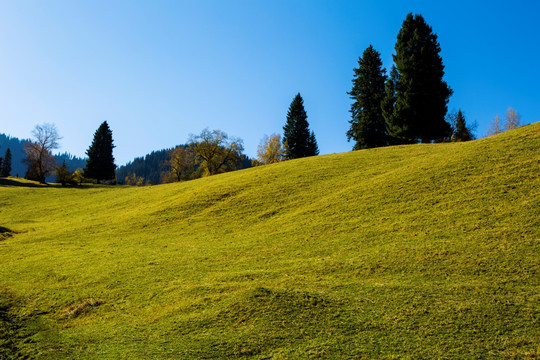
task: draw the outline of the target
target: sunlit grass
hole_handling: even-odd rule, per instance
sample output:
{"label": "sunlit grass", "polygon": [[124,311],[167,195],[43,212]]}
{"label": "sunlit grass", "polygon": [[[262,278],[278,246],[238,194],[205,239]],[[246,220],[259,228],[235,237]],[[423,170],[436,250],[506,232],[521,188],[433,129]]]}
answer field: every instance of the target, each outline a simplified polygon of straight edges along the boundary
{"label": "sunlit grass", "polygon": [[9,230],[9,236],[0,237],[1,337],[3,354],[25,354],[41,358],[163,358],[231,358],[249,356],[260,358],[485,358],[533,358],[540,356],[540,227],[539,223],[540,125],[536,123],[498,136],[467,143],[417,145],[367,150],[308,158],[181,183],[148,187],[87,187],[33,186],[28,181],[0,179],[0,226]]}

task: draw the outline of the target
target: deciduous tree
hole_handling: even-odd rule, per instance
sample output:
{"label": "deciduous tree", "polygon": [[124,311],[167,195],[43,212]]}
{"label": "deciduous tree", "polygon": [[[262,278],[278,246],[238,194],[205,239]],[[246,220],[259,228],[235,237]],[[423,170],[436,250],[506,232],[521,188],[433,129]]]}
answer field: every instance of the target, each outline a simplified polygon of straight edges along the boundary
{"label": "deciduous tree", "polygon": [[509,107],[507,110],[505,120],[505,130],[510,130],[516,128],[520,126],[520,116],[513,108]]}
{"label": "deciduous tree", "polygon": [[138,176],[134,173],[131,174],[125,177],[125,181],[126,185],[135,186],[142,186],[144,183],[144,177]]}
{"label": "deciduous tree", "polygon": [[282,144],[281,135],[277,134],[274,134],[270,136],[265,135],[261,141],[258,147],[257,152],[257,157],[258,164],[269,164],[279,162],[284,160],[284,154],[285,150]]}
{"label": "deciduous tree", "polygon": [[380,58],[380,54],[370,45],[363,53],[362,57],[358,59],[358,68],[354,68],[353,89],[348,93],[353,101],[350,111],[352,118],[350,121],[351,126],[347,133],[347,138],[349,142],[352,138],[355,141],[354,150],[384,146],[388,144],[387,138],[386,125],[382,112],[381,103],[385,96],[385,70],[382,66],[382,62]]}
{"label": "deciduous tree", "polygon": [[170,159],[166,164],[171,168],[169,177],[173,181],[179,181],[186,180],[190,174],[194,172],[195,167],[196,163],[196,155],[194,151],[191,147],[187,146],[179,146],[169,151]]}
{"label": "deciduous tree", "polygon": [[61,139],[54,124],[43,124],[41,125],[37,125],[32,132],[35,141],[26,142],[24,146],[26,157],[24,161],[27,165],[27,170],[26,177],[29,179],[39,181],[43,183],[45,182],[45,178],[55,170],[56,162],[51,151],[59,147],[59,140]]}
{"label": "deciduous tree", "polygon": [[192,135],[190,141],[190,145],[193,149],[197,157],[200,158],[204,176],[214,175],[219,173],[238,169],[241,165],[242,154],[243,150],[243,142],[240,138],[229,137],[226,133],[220,130],[211,130],[205,129],[198,135]]}
{"label": "deciduous tree", "polygon": [[490,125],[487,131],[487,135],[490,136],[496,135],[502,133],[503,131],[500,125],[500,120],[499,115],[496,115],[494,119]]}
{"label": "deciduous tree", "polygon": [[78,170],[74,171],[71,177],[71,182],[75,185],[80,185],[87,180],[84,177],[84,170],[82,169],[76,169]]}

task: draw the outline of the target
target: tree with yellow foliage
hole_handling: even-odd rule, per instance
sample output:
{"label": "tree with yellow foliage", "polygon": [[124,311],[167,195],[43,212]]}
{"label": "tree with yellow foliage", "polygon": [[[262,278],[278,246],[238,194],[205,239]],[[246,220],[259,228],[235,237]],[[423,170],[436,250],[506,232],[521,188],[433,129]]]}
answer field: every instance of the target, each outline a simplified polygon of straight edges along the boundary
{"label": "tree with yellow foliage", "polygon": [[257,159],[260,164],[269,164],[278,162],[283,161],[284,157],[285,150],[282,144],[281,135],[277,134],[273,134],[269,136],[265,135],[261,141],[258,147],[257,152]]}

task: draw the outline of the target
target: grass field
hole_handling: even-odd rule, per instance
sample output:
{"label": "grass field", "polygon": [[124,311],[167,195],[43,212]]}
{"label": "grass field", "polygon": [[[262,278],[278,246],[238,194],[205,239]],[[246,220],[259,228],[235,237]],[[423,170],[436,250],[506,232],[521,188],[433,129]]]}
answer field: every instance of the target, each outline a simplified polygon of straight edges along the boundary
{"label": "grass field", "polygon": [[0,179],[0,358],[85,359],[224,359],[248,357],[263,359],[318,358],[340,359],[357,358],[453,359],[510,358],[531,359],[540,358],[540,122],[493,137],[466,143],[430,144],[391,147],[307,158],[180,183],[147,187],[95,186],[66,188],[40,185],[19,179]]}

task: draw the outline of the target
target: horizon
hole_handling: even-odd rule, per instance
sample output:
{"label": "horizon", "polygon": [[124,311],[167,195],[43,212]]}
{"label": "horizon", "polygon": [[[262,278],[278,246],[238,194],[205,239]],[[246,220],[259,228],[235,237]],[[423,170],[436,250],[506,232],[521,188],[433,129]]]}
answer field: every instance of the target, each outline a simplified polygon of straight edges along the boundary
{"label": "horizon", "polygon": [[199,134],[204,128],[224,130],[229,136],[243,138],[246,156],[256,158],[256,149],[263,136],[282,132],[288,108],[296,93],[302,93],[310,127],[315,133],[321,155],[351,151],[353,144],[346,139],[351,101],[347,93],[351,90],[354,68],[358,67],[358,59],[371,43],[379,53],[388,74],[397,34],[408,12],[422,14],[437,35],[445,68],[445,80],[454,91],[448,106],[449,113],[462,109],[469,124],[477,122],[476,137],[483,137],[496,114],[503,118],[508,106],[520,113],[523,126],[540,120],[538,79],[540,72],[535,62],[540,53],[536,45],[540,32],[535,20],[540,4],[530,1],[516,2],[511,8],[504,2],[453,2],[443,7],[424,0],[405,5],[395,0],[389,4],[315,1],[277,1],[266,3],[237,0],[224,3],[218,1],[145,3],[133,1],[78,3],[1,2],[0,42],[4,51],[0,58],[2,134],[23,139],[30,138],[34,125],[54,122],[62,139],[58,152],[84,157],[96,130],[106,120],[113,131],[115,163],[120,166],[151,152],[186,143],[190,134]]}

